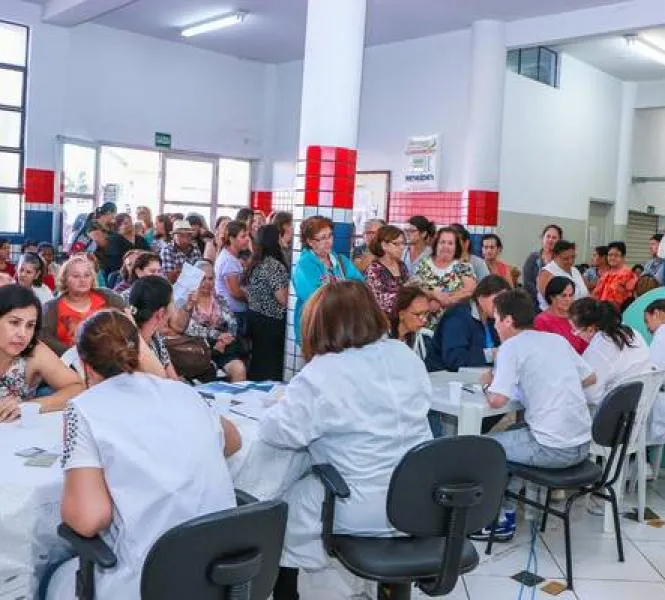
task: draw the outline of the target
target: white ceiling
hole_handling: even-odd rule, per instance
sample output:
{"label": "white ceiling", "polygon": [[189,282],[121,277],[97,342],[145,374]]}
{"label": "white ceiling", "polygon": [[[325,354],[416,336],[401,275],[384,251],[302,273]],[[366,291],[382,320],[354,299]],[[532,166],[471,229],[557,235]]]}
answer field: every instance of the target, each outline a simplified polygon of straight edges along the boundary
{"label": "white ceiling", "polygon": [[[609,74],[626,81],[643,81],[665,79],[665,65],[640,55],[635,49],[628,47],[623,36],[612,36],[604,38],[592,39],[561,45],[557,48]],[[640,32],[640,36],[665,50],[665,28]]]}
{"label": "white ceiling", "polygon": [[[128,5],[98,17],[93,22],[150,36],[184,43],[230,55],[267,62],[282,62],[301,58],[303,54],[307,0],[135,0]],[[368,0],[367,45],[373,45],[427,36],[467,27],[478,19],[495,19],[507,21],[616,3],[621,0]],[[241,9],[250,13],[243,25],[222,30],[184,40],[179,34],[180,28]],[[41,4],[46,4],[47,0],[29,0]]]}

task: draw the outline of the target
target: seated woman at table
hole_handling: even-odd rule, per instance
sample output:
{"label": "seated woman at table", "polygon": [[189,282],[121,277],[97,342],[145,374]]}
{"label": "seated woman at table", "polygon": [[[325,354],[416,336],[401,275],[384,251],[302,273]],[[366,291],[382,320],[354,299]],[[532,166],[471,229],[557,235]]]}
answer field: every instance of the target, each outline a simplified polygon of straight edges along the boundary
{"label": "seated woman at table", "polygon": [[596,383],[585,390],[589,404],[595,407],[609,391],[626,379],[649,372],[652,366],[648,347],[639,333],[621,323],[621,318],[616,308],[608,302],[602,302],[592,298],[586,298],[574,302],[569,310],[570,317],[575,333],[587,342],[588,346],[582,355],[583,359],[591,366],[596,375]]}
{"label": "seated woman at table", "polygon": [[[659,299],[650,303],[645,309],[644,318],[648,330],[654,335],[650,348],[650,358],[656,369],[665,370],[665,299]],[[665,444],[665,392],[661,391],[657,396],[647,426],[647,444]]]}
{"label": "seated woman at table", "polygon": [[[41,304],[32,291],[15,284],[0,287],[0,422],[13,421],[20,416],[22,402],[32,400],[40,404],[42,412],[62,410],[69,399],[82,391],[83,387],[79,377],[73,370],[68,369],[46,345],[37,339],[41,320]],[[49,395],[35,398],[36,387],[42,382],[46,383],[53,392]]]}
{"label": "seated woman at table", "polygon": [[172,286],[164,277],[151,275],[138,280],[132,285],[129,297],[129,311],[136,324],[143,340],[150,350],[153,356],[157,358],[161,365],[161,369],[146,369],[142,363],[141,369],[174,380],[180,379],[172,364],[165,341],[160,333],[168,324],[171,312]]}
{"label": "seated woman at table", "polygon": [[75,336],[78,325],[89,316],[104,308],[124,308],[124,302],[121,297],[107,289],[95,288],[95,274],[94,265],[86,255],[78,254],[67,260],[59,272],[58,288],[60,292],[59,296],[45,304],[43,315],[43,325],[40,334],[40,339],[45,343],[59,356],[74,345]]}
{"label": "seated woman at table", "polygon": [[[593,385],[595,378],[592,369],[561,336],[533,330],[535,308],[531,297],[524,290],[510,290],[500,294],[494,299],[495,315],[495,327],[501,340],[493,374],[488,372],[481,381],[485,384],[488,403],[494,408],[502,407],[512,398],[518,397],[525,410],[524,418],[525,426],[498,433],[491,434],[504,448],[508,461],[545,468],[565,468],[579,463],[587,458],[591,439],[591,418],[587,407],[583,387]],[[498,539],[509,540],[515,533],[515,504],[511,501],[504,505],[505,513],[496,530]],[[489,527],[473,535],[473,539],[488,539]],[[520,486],[520,480],[511,477],[509,485],[516,492]]]}
{"label": "seated woman at table", "polygon": [[161,264],[161,259],[158,254],[152,252],[138,251],[136,257],[130,270],[128,280],[129,286],[119,294],[127,304],[128,303],[131,286],[139,279],[151,275],[159,275],[162,273]]}
{"label": "seated woman at table", "polygon": [[[407,450],[431,437],[427,420],[432,394],[430,381],[422,362],[404,343],[386,338],[387,322],[368,288],[361,281],[331,282],[317,291],[305,305],[302,320],[302,350],[306,365],[287,385],[283,399],[265,413],[260,423],[260,436],[266,442],[277,447],[308,450],[314,463],[329,463],[336,467],[351,489],[351,497],[336,507],[336,532],[375,536],[389,536],[395,533],[388,523],[385,510],[387,489],[393,470]],[[328,563],[321,541],[321,506],[324,494],[322,484],[312,475],[308,475],[294,484],[286,494],[289,513],[280,574],[273,595],[274,600],[297,599],[297,568],[320,569]],[[330,373],[335,374],[332,386]]]}
{"label": "seated woman at table", "polygon": [[497,295],[512,288],[506,279],[498,275],[489,275],[480,281],[474,291],[471,301],[453,306],[445,312],[432,338],[431,350],[427,357],[428,371],[444,370],[456,372],[462,367],[481,367],[492,363],[500,340],[493,326],[494,300]]}
{"label": "seated woman at table", "polygon": [[558,276],[567,278],[575,283],[574,287],[575,299],[583,298],[589,295],[584,279],[578,269],[574,266],[576,254],[576,244],[565,240],[558,240],[554,246],[553,251],[553,259],[541,269],[537,279],[537,284],[539,309],[542,311],[547,310],[548,306],[544,296],[545,289],[550,280],[554,277]]}
{"label": "seated woman at table", "polygon": [[374,258],[366,269],[367,284],[374,295],[381,309],[388,315],[392,313],[398,291],[405,285],[409,278],[409,273],[401,258],[404,252],[405,244],[405,237],[403,231],[393,225],[385,225],[378,230],[373,240],[368,244],[369,251]]}
{"label": "seated woman at table", "polygon": [[569,318],[569,310],[574,300],[575,294],[575,283],[567,277],[555,276],[549,280],[544,291],[544,297],[548,306],[547,310],[537,315],[533,328],[539,331],[555,333],[562,336],[568,341],[578,354],[582,354],[588,345],[587,341],[574,334]]}
{"label": "seated woman at table", "polygon": [[[189,386],[139,372],[139,332],[129,318],[118,311],[104,310],[87,319],[79,331],[77,346],[89,388],[71,402],[66,412],[62,465],[65,472],[61,510],[62,520],[79,534],[89,538],[98,535],[115,551],[118,561],[114,568],[95,572],[95,600],[139,599],[141,569],[150,547],[159,536],[172,527],[192,518],[235,506],[234,488],[224,457],[234,453],[241,445],[239,434],[232,424],[220,418],[215,410]],[[50,600],[73,599],[78,559],[74,558],[61,565],[50,580],[46,597]],[[175,430],[186,447],[173,441]]]}
{"label": "seated woman at table", "polygon": [[214,267],[211,261],[203,259],[196,262],[194,266],[204,272],[204,276],[197,291],[191,294],[185,306],[174,311],[170,321],[171,328],[177,333],[205,339],[209,344],[212,350],[212,358],[217,368],[223,370],[231,382],[246,381],[246,371],[244,363],[241,359],[233,333],[236,326],[235,317],[222,297],[216,298],[214,294]]}
{"label": "seated woman at table", "polygon": [[423,289],[416,285],[405,285],[397,293],[390,320],[390,326],[389,337],[403,342],[413,349],[420,358],[425,360],[427,352],[427,345],[424,338],[418,334],[425,327],[429,314],[429,297]]}

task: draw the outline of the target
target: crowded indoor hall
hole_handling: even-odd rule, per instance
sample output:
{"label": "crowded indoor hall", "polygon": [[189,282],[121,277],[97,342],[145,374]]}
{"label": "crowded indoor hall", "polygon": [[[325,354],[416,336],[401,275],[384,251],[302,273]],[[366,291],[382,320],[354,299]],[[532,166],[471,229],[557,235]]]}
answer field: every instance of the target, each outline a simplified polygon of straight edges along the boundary
{"label": "crowded indoor hall", "polygon": [[233,0],[1,0],[0,16],[0,600],[331,600],[490,599],[665,600],[665,237],[665,4],[658,0]]}

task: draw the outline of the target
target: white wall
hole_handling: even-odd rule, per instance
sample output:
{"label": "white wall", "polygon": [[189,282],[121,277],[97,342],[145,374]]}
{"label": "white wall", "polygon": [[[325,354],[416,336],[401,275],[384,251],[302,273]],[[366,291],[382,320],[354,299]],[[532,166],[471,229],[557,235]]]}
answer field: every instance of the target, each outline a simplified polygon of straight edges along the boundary
{"label": "white wall", "polygon": [[[404,189],[400,175],[404,165],[403,153],[408,137],[416,135],[441,134],[443,150],[440,181],[441,189],[457,190],[461,184],[461,170],[455,162],[462,157],[466,113],[470,40],[468,30],[437,36],[367,48],[365,53],[358,142],[358,169],[363,170],[391,170],[393,191]],[[300,104],[302,84],[302,61],[278,65],[278,102],[275,135],[273,186],[277,188],[293,186],[293,164],[297,154]]]}
{"label": "white wall", "polygon": [[[660,177],[665,178],[665,108],[635,110],[633,154],[633,175],[639,177]],[[665,181],[656,183],[633,183],[630,209],[645,212],[648,205],[654,206],[656,214],[665,215]]]}
{"label": "white wall", "polygon": [[179,44],[94,25],[65,29],[40,23],[40,7],[15,0],[1,0],[0,18],[32,25],[26,164],[31,167],[55,168],[54,139],[58,135],[152,147],[155,131],[172,132],[174,149],[206,152],[246,158],[258,158],[261,153],[265,114],[263,103],[266,83],[266,65],[233,58]]}
{"label": "white wall", "polygon": [[665,81],[648,81],[638,83],[637,87],[636,108],[640,109],[645,108],[665,107]]}
{"label": "white wall", "polygon": [[583,220],[587,218],[589,198],[613,201],[616,194],[616,177],[621,107],[621,82],[567,55],[562,55],[560,88],[553,88],[510,72],[507,75],[504,117],[500,192],[501,210]]}

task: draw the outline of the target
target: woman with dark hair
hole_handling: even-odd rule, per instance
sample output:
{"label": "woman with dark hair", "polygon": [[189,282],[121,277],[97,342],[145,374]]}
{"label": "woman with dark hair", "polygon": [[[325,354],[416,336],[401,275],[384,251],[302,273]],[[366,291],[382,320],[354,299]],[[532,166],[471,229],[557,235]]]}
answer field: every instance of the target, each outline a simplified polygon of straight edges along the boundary
{"label": "woman with dark hair", "polygon": [[144,341],[160,362],[166,378],[180,380],[173,366],[163,336],[158,332],[169,323],[172,294],[172,286],[164,277],[150,275],[138,280],[132,285],[129,295],[129,310]]}
{"label": "woman with dark hair", "polygon": [[427,323],[429,316],[429,296],[423,289],[416,285],[405,285],[397,292],[390,319],[390,327],[389,336],[405,343],[424,359],[426,354],[418,349],[416,342],[418,333]]}
{"label": "woman with dark hair", "polygon": [[333,250],[334,242],[333,223],[329,218],[321,216],[314,216],[306,219],[301,223],[300,233],[303,250],[293,272],[292,280],[297,298],[295,307],[294,326],[296,342],[300,344],[300,322],[304,305],[311,296],[321,287],[331,282],[349,279],[364,281],[364,277],[352,262],[344,254],[339,254]]}
{"label": "woman with dark hair", "polygon": [[583,354],[589,344],[580,337],[574,334],[569,318],[569,310],[575,298],[576,284],[567,277],[555,276],[549,280],[545,289],[544,297],[548,307],[546,310],[537,315],[534,324],[534,330],[555,333],[567,339],[578,354]]}
{"label": "woman with dark hair", "polygon": [[111,273],[120,269],[123,263],[124,257],[129,250],[137,250],[150,251],[150,246],[142,236],[135,234],[134,224],[130,215],[126,213],[119,213],[115,219],[115,232],[109,233],[107,246],[104,250],[104,271],[107,278]]}
{"label": "woman with dark hair", "polygon": [[241,253],[249,247],[250,240],[246,224],[238,220],[229,222],[226,228],[224,242],[224,247],[217,257],[214,267],[215,277],[215,291],[217,295],[223,297],[226,302],[235,315],[238,325],[238,334],[242,336],[246,335],[247,292],[242,286],[244,267],[239,257]]}
{"label": "woman with dark hair", "polygon": [[538,293],[537,280],[542,268],[551,262],[554,257],[553,252],[554,246],[563,236],[563,231],[557,224],[548,224],[543,229],[541,235],[541,249],[533,252],[528,256],[523,266],[522,273],[524,287],[532,298],[536,307],[538,306]]}
{"label": "woman with dark hair", "polygon": [[43,305],[53,298],[53,294],[49,287],[43,283],[46,269],[43,261],[37,253],[28,252],[21,255],[17,267],[17,273],[16,277],[18,284],[32,290]]}
{"label": "woman with dark hair", "polygon": [[[38,340],[41,323],[42,309],[41,304],[32,291],[20,285],[12,284],[0,287],[0,422],[13,421],[21,415],[21,402],[34,401],[38,403],[42,412],[62,410],[68,401],[82,390],[82,383],[75,371],[68,369],[46,345]],[[43,382],[49,386],[54,393],[38,398],[34,398],[38,385]]]}
{"label": "woman with dark hair", "polygon": [[57,277],[59,269],[55,261],[56,259],[55,247],[49,242],[40,242],[38,246],[38,254],[43,261],[45,266],[45,273],[43,282],[51,291],[55,291],[56,286],[55,281]]}
{"label": "woman with dark hair", "polygon": [[107,285],[116,293],[121,294],[131,287],[130,279],[130,275],[138,255],[143,251],[133,249],[126,252],[123,258],[120,270],[110,274],[107,278]]}
{"label": "woman with dark hair", "polygon": [[603,399],[605,395],[625,379],[649,372],[651,365],[649,350],[641,335],[629,327],[621,324],[620,314],[612,304],[592,298],[584,298],[573,303],[570,309],[570,318],[576,335],[587,341],[589,345],[582,355],[596,375],[596,383],[585,390],[589,403],[595,406]]}
{"label": "woman with dark hair", "polygon": [[516,283],[513,276],[511,266],[499,259],[503,248],[502,240],[496,233],[490,233],[482,236],[481,242],[482,254],[490,274],[498,275],[506,280],[512,288]]}
{"label": "woman with dark hair", "polygon": [[[63,522],[84,537],[101,536],[113,549],[118,561],[114,568],[95,570],[95,595],[96,600],[127,600],[140,598],[140,576],[144,561],[154,541],[171,528],[193,518],[236,506],[233,485],[224,457],[234,453],[241,445],[239,434],[233,425],[219,417],[217,411],[188,385],[161,379],[139,371],[140,337],[136,327],[127,316],[117,311],[104,310],[86,320],[78,335],[77,346],[88,388],[71,402],[66,412],[63,456],[64,484],[60,509]],[[76,598],[75,587],[78,558],[73,558],[61,565],[49,581],[46,598],[52,600]],[[174,443],[174,431],[183,443]]]}
{"label": "woman with dark hair", "polygon": [[467,300],[471,297],[476,286],[476,280],[471,265],[461,261],[463,247],[458,233],[453,228],[446,227],[439,229],[432,243],[433,255],[421,261],[416,271],[415,277],[418,282],[430,294],[430,303],[431,315],[428,327],[434,330],[445,309],[457,303]]}
{"label": "woman with dark hair", "polygon": [[588,291],[584,280],[578,269],[574,266],[576,254],[576,244],[565,240],[559,240],[554,246],[552,252],[553,260],[544,266],[538,275],[537,282],[539,308],[541,311],[547,310],[548,306],[544,296],[545,289],[550,280],[554,277],[564,277],[574,282],[575,300],[588,296]]}
{"label": "woman with dark hair", "polygon": [[280,234],[279,239],[280,246],[284,257],[284,263],[289,271],[291,270],[292,256],[292,246],[294,234],[293,221],[293,216],[290,212],[280,211],[273,214],[271,224],[275,225],[278,229]]}
{"label": "woman with dark hair", "polygon": [[374,295],[381,309],[389,316],[392,312],[396,296],[400,288],[404,286],[409,278],[408,269],[401,259],[404,253],[405,239],[404,232],[395,226],[387,225],[380,228],[368,246],[369,251],[375,258],[367,269],[367,284]]}
{"label": "woman with dark hair", "polygon": [[621,310],[623,306],[632,296],[638,280],[638,276],[628,267],[625,264],[625,256],[627,251],[625,243],[621,241],[614,241],[607,245],[608,250],[607,259],[609,268],[601,278],[595,288],[593,292],[594,297],[602,301],[607,301],[614,305],[617,310]]}
{"label": "woman with dark hair", "polygon": [[151,250],[156,253],[160,253],[163,247],[167,245],[171,241],[172,221],[167,214],[156,215],[155,221],[154,236],[151,245]]}
{"label": "woman with dark hair", "polygon": [[138,251],[129,270],[129,274],[127,280],[127,285],[120,294],[124,301],[128,303],[131,286],[139,279],[151,275],[161,275],[161,260],[158,254],[152,252]]}
{"label": "woman with dark hair", "polygon": [[259,229],[254,240],[254,254],[246,276],[246,287],[248,299],[248,334],[252,342],[252,351],[249,369],[249,378],[256,381],[269,380],[280,381],[283,376],[286,308],[288,303],[289,277],[280,242],[280,233],[277,225],[266,225]]}
{"label": "woman with dark hair", "polygon": [[[283,399],[265,413],[260,424],[260,436],[266,442],[277,447],[307,450],[315,463],[330,463],[337,469],[353,492],[350,498],[336,506],[335,533],[383,537],[399,534],[389,524],[386,515],[386,496],[392,472],[408,449],[431,438],[427,418],[431,402],[431,385],[422,361],[403,342],[386,338],[388,323],[368,288],[359,281],[337,281],[321,287],[308,301],[302,315],[302,349],[306,365],[287,385]],[[317,478],[310,474],[297,481],[286,493],[289,511],[280,572],[273,596],[277,600],[297,598],[298,568],[317,569],[329,563],[322,545],[320,513],[324,490]],[[330,373],[335,373],[335,384],[330,384]]]}
{"label": "woman with dark hair", "polygon": [[407,246],[404,252],[402,259],[410,275],[414,275],[420,263],[424,260],[432,255],[432,240],[436,233],[436,225],[423,216],[413,216],[408,220],[407,225],[404,230],[406,238],[406,242]]}

